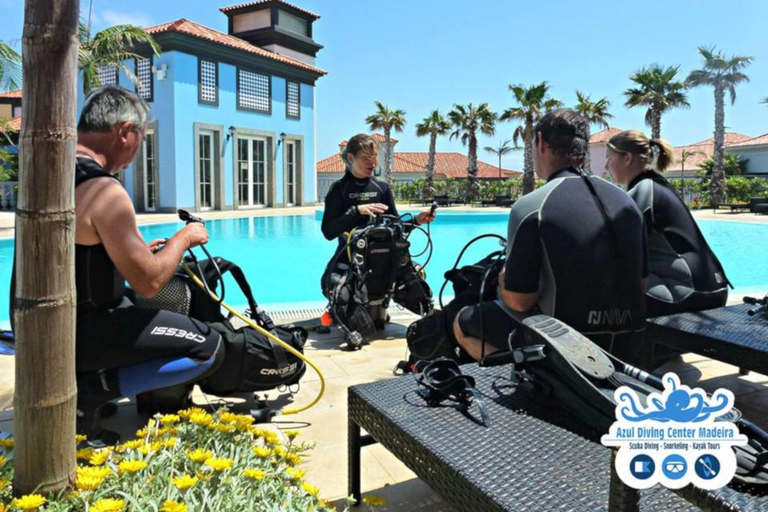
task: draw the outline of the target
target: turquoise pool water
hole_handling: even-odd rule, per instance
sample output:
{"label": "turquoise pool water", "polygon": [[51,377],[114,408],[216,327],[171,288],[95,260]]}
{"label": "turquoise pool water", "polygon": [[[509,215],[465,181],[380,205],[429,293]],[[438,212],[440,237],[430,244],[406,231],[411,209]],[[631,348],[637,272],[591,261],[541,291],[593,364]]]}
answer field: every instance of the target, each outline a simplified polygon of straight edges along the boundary
{"label": "turquoise pool water", "polygon": [[[328,260],[333,254],[336,244],[325,240],[320,231],[320,212],[316,215],[265,217],[211,220],[206,223],[211,236],[208,247],[210,252],[235,262],[243,268],[259,303],[276,308],[294,308],[298,306],[321,306],[324,302],[319,285],[320,277]],[[768,225],[740,222],[702,220],[698,222],[713,249],[721,260],[731,281],[742,292],[768,290],[768,262],[765,256],[768,243]],[[428,281],[436,296],[443,281],[443,273],[451,268],[462,247],[473,237],[487,233],[506,235],[508,214],[499,213],[441,211],[431,229],[435,252],[427,268]],[[0,240],[0,328],[8,325],[8,306],[13,240]],[[146,240],[169,237],[182,227],[181,223],[140,226],[141,231]],[[499,247],[497,240],[487,239],[477,243],[464,256],[463,263],[473,262]],[[227,279],[226,302],[242,307],[245,301],[233,280]],[[417,232],[411,236],[413,254],[421,252],[426,242],[425,236]]]}

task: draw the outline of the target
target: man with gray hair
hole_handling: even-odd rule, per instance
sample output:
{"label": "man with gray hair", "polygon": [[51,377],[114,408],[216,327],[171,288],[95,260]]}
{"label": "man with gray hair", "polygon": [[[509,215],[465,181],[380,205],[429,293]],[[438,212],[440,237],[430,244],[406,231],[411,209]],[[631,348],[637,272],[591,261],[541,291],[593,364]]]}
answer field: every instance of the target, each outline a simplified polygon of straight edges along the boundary
{"label": "man with gray hair", "polygon": [[76,369],[78,376],[78,432],[87,435],[93,444],[113,444],[119,440],[117,434],[99,428],[100,408],[110,400],[195,381],[215,370],[220,360],[220,335],[202,322],[171,312],[134,306],[126,296],[125,280],[140,296],[151,297],[156,295],[174,275],[186,249],[208,242],[208,233],[201,223],[189,224],[167,240],[155,240],[147,244],[138,230],[132,200],[115,175],[129,166],[136,156],[145,133],[150,107],[134,93],[118,87],[105,87],[93,92],[86,98],[78,124],[75,194],[76,222],[76,279],[77,297]]}

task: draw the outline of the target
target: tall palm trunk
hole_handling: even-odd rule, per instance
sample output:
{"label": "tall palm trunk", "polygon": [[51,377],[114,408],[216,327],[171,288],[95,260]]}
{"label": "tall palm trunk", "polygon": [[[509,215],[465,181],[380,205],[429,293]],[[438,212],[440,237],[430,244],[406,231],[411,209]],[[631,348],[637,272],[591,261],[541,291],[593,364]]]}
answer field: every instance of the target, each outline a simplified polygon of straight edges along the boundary
{"label": "tall palm trunk", "polygon": [[26,0],[23,38],[24,121],[20,139],[20,190],[16,219],[16,268],[17,282],[15,311],[16,360],[14,413],[15,449],[14,494],[19,495],[33,492],[50,492],[65,488],[75,477],[75,447],[74,443],[76,400],[74,345],[75,335],[74,240],[75,230],[74,199],[74,166],[76,146],[75,119],[79,0]]}
{"label": "tall palm trunk", "polygon": [[385,151],[385,179],[391,190],[393,186],[393,177],[392,160],[391,156],[392,152],[391,137],[391,129],[387,127],[384,131],[385,133],[385,142],[386,146]]}
{"label": "tall palm trunk", "polygon": [[659,110],[653,107],[652,114],[652,129],[651,131],[652,135],[652,139],[659,139],[661,135],[661,114]]}
{"label": "tall palm trunk", "polygon": [[466,200],[468,203],[477,198],[479,189],[477,173],[478,173],[477,160],[477,140],[475,134],[473,133],[470,138],[468,148],[468,170],[467,195]]}
{"label": "tall palm trunk", "polygon": [[724,102],[725,90],[723,85],[718,84],[715,88],[715,115],[714,154],[714,163],[710,186],[711,200],[713,204],[725,202],[726,198],[726,183],[724,169]]}
{"label": "tall palm trunk", "polygon": [[430,136],[430,142],[426,176],[424,188],[421,196],[425,199],[434,195],[433,181],[434,177],[434,169],[436,150],[436,145],[437,133],[432,132]]}
{"label": "tall palm trunk", "polygon": [[523,196],[533,191],[535,183],[534,175],[533,154],[533,138],[534,136],[532,123],[528,122],[525,128],[524,153]]}

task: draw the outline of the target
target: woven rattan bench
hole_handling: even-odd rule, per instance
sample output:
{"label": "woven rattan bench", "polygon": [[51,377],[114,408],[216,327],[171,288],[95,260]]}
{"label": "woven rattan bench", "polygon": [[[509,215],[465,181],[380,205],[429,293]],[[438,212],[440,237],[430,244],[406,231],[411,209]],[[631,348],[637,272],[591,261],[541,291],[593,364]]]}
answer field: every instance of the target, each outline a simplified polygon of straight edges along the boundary
{"label": "woven rattan bench", "polygon": [[[689,487],[675,492],[658,487],[638,493],[625,486],[616,478],[611,478],[611,450],[600,445],[598,433],[550,401],[528,383],[522,384],[514,394],[509,379],[509,367],[482,369],[474,365],[466,365],[462,370],[475,377],[478,389],[485,395],[490,417],[490,427],[481,426],[475,404],[466,412],[450,406],[431,408],[415,393],[415,380],[410,376],[350,387],[348,392],[349,412],[349,494],[360,500],[360,447],[378,442],[400,459],[426,483],[460,511],[629,511],[633,510],[666,511],[696,510],[694,504],[706,510],[751,511],[768,510],[768,494],[758,495],[727,488],[712,492]],[[361,427],[369,434],[361,437]]]}
{"label": "woven rattan bench", "polygon": [[749,370],[768,375],[768,320],[761,314],[750,317],[747,313],[751,306],[746,303],[703,311],[677,314],[649,319],[646,331],[646,338],[656,344],[667,345],[686,352],[692,352],[739,367],[743,372]]}

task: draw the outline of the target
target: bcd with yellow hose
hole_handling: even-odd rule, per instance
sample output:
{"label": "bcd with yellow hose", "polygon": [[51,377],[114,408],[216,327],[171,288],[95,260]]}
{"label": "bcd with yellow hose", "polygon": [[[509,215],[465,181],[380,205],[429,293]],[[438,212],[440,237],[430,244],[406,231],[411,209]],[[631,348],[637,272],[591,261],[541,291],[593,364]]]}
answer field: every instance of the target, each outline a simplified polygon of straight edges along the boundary
{"label": "bcd with yellow hose", "polygon": [[[132,297],[136,306],[170,310],[205,322],[222,336],[224,353],[219,366],[202,381],[143,394],[137,397],[137,405],[142,412],[172,411],[184,407],[189,398],[193,384],[198,384],[205,393],[220,396],[228,396],[236,393],[265,391],[297,384],[306,371],[307,363],[320,375],[321,392],[309,406],[279,411],[285,414],[291,414],[312,406],[320,399],[324,389],[323,378],[316,366],[303,356],[303,347],[308,335],[304,329],[275,325],[267,313],[260,308],[242,271],[238,266],[220,257],[211,257],[203,247],[209,259],[198,261],[191,252],[182,262],[176,274],[159,294],[150,299],[139,296]],[[248,309],[243,315],[223,302],[224,283],[223,276],[226,272],[232,276],[248,302]],[[268,421],[276,412],[267,408],[258,412],[258,419]],[[181,210],[179,215],[188,222],[201,221]],[[222,313],[222,308],[230,314],[226,317]],[[217,294],[220,287],[222,291],[222,299]]]}

